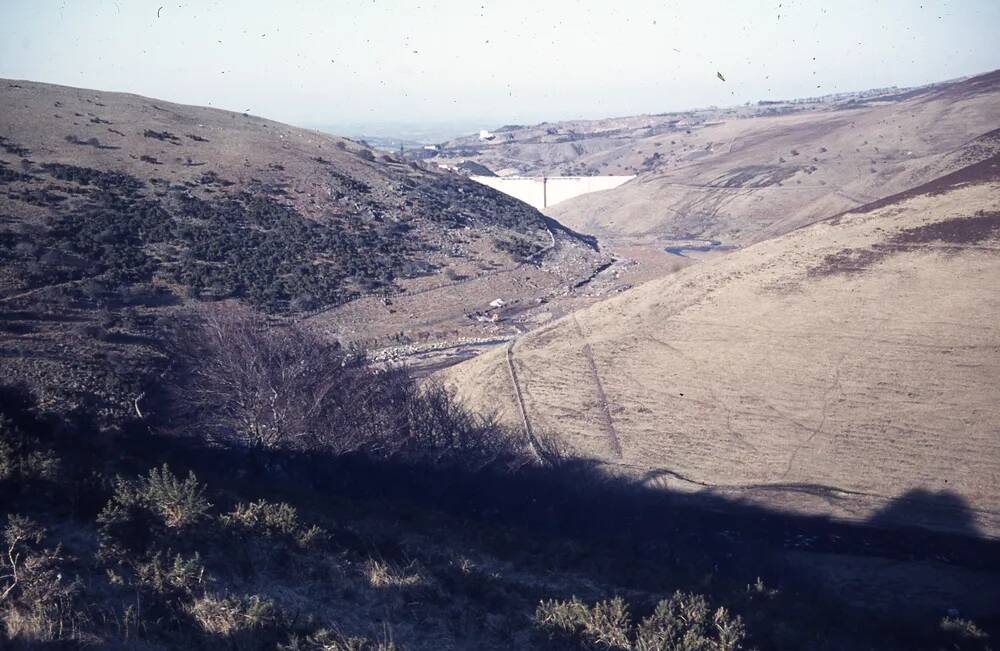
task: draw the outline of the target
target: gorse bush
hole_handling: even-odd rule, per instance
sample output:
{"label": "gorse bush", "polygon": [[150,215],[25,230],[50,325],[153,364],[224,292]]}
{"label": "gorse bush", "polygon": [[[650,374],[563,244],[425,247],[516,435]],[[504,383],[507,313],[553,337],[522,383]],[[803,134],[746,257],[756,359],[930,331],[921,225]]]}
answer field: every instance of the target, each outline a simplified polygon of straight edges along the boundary
{"label": "gorse bush", "polygon": [[[23,238],[0,236],[0,258],[29,287],[100,277],[111,287],[110,297],[131,284],[162,279],[205,299],[240,298],[269,313],[283,313],[339,304],[370,291],[395,292],[397,279],[424,274],[434,269],[427,259],[433,247],[426,236],[406,236],[421,226],[437,231],[483,222],[512,231],[530,233],[532,237],[513,236],[507,247],[526,255],[539,249],[546,236],[541,215],[518,201],[470,181],[432,176],[415,181],[405,177],[396,190],[398,202],[374,192],[369,184],[340,171],[322,157],[334,206],[322,219],[312,219],[274,197],[285,193],[285,182],[246,184],[221,194],[218,189],[235,185],[211,171],[185,185],[145,181],[132,175],[58,163],[42,163],[37,177],[0,168],[0,182],[30,181],[30,188],[9,193],[19,200],[51,209],[54,218],[33,239],[38,247],[18,246]],[[180,139],[167,132],[145,130],[149,137],[177,144]],[[73,142],[106,149],[94,137],[86,141],[75,138]],[[139,159],[154,165],[168,162],[145,154]],[[372,152],[361,150],[360,156],[373,157]]]}
{"label": "gorse bush", "polygon": [[567,601],[551,600],[540,603],[535,614],[534,623],[548,639],[578,648],[615,649],[626,651],[736,651],[741,648],[746,636],[744,624],[739,616],[731,616],[725,608],[711,609],[703,596],[677,592],[668,599],[661,600],[652,613],[636,625],[632,623],[626,602],[619,597],[597,603],[590,607],[575,597]]}
{"label": "gorse bush", "polygon": [[993,648],[989,641],[990,636],[981,628],[971,620],[953,615],[948,615],[940,621],[939,628],[940,648],[958,651],[989,651]]}
{"label": "gorse bush", "polygon": [[262,499],[248,504],[239,504],[230,512],[222,516],[220,520],[224,526],[237,530],[244,534],[252,534],[264,537],[282,536],[292,540],[299,546],[308,547],[318,542],[326,534],[322,529],[314,525],[307,527],[300,522],[297,510],[287,503],[271,503]]}
{"label": "gorse bush", "polygon": [[420,568],[411,564],[404,568],[398,568],[384,560],[370,559],[363,565],[363,574],[372,588],[396,588],[419,585],[424,583],[424,579],[420,572]]}
{"label": "gorse bush", "polygon": [[534,255],[542,251],[546,247],[543,243],[526,237],[515,234],[496,238],[493,243],[495,248],[499,251],[505,252],[518,261],[526,261]]}
{"label": "gorse bush", "polygon": [[[10,514],[0,552],[0,648],[85,648],[289,650],[490,649],[587,649],[712,651],[814,648],[921,649],[988,649],[994,636],[990,619],[978,624],[957,616],[923,619],[872,617],[830,599],[812,597],[795,582],[774,586],[753,580],[757,544],[743,556],[721,563],[708,535],[691,538],[700,548],[692,554],[683,537],[669,537],[662,545],[615,529],[592,538],[567,519],[613,511],[624,502],[595,500],[591,485],[574,481],[566,486],[580,501],[560,497],[544,468],[474,473],[427,465],[335,457],[320,451],[235,449],[194,440],[151,436],[146,428],[114,434],[32,416],[6,393],[0,393],[0,412],[23,440],[6,439],[9,459],[45,449],[61,470],[51,480],[19,482],[28,489],[10,490],[11,480],[0,481],[0,511]],[[665,585],[708,586],[712,598],[681,591],[667,598],[654,591]],[[442,424],[433,448],[445,449],[455,444]],[[448,404],[422,423],[447,423]],[[555,471],[559,477],[583,478],[568,465]],[[573,591],[596,595],[586,600],[562,598]],[[741,574],[725,578],[725,565],[742,567]],[[745,540],[721,548],[737,555]],[[709,567],[718,572],[710,583],[703,582]],[[136,475],[136,463],[156,468]],[[617,522],[636,522],[632,510]],[[741,617],[753,623],[751,639]],[[741,616],[719,606],[733,604]],[[404,411],[397,422],[412,422]]]}
{"label": "gorse bush", "polygon": [[590,610],[584,621],[584,636],[598,646],[613,648],[629,649],[629,643],[628,636],[630,624],[630,620],[627,606],[620,596],[613,599],[596,603]]}
{"label": "gorse bush", "polygon": [[134,481],[116,478],[113,495],[97,518],[102,547],[110,557],[126,555],[127,551],[140,552],[146,550],[156,538],[169,532],[189,529],[206,518],[211,505],[204,496],[205,489],[198,481],[192,472],[183,480],[172,474],[166,464],[161,468],[152,468],[147,476]]}
{"label": "gorse bush", "polygon": [[632,630],[628,610],[624,600],[619,597],[597,603],[591,608],[574,596],[569,601],[551,600],[541,602],[535,612],[535,624],[551,639],[566,642],[576,642],[596,648],[630,649],[629,635]]}
{"label": "gorse bush", "polygon": [[175,554],[172,558],[166,553],[162,551],[156,551],[148,561],[135,564],[136,574],[141,585],[161,595],[167,595],[176,593],[191,594],[207,582],[206,572],[199,553],[195,552],[193,556],[185,558],[180,554]]}
{"label": "gorse bush", "polygon": [[661,649],[668,649],[680,651],[734,651],[741,648],[746,635],[744,624],[739,616],[732,617],[724,607],[712,610],[704,596],[678,592],[668,599],[660,601],[652,614],[641,622],[636,631],[635,651],[651,651]]}
{"label": "gorse bush", "polygon": [[198,482],[192,471],[184,481],[172,474],[166,464],[160,469],[152,468],[147,478],[141,481],[139,487],[140,494],[155,511],[159,513],[165,526],[172,528],[179,528],[194,525],[205,516],[211,506],[204,496],[205,489]]}
{"label": "gorse bush", "polygon": [[204,497],[205,490],[192,472],[183,480],[172,473],[165,463],[161,468],[152,468],[147,476],[136,481],[117,480],[113,497],[105,511],[109,514],[120,508],[129,508],[135,506],[145,508],[158,515],[163,525],[169,528],[180,528],[193,525],[206,516],[211,505]]}

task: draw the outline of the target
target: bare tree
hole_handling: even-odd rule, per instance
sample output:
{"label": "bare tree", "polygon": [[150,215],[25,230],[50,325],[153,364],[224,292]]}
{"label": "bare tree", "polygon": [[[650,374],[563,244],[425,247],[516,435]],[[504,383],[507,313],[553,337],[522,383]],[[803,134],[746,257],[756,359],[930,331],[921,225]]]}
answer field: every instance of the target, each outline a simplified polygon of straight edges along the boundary
{"label": "bare tree", "polygon": [[258,313],[234,303],[212,305],[198,318],[176,328],[170,344],[177,368],[170,389],[178,422],[196,423],[200,432],[217,441],[239,442],[253,447],[319,449],[339,453],[363,451],[378,457],[400,457],[438,464],[451,463],[479,467],[499,461],[520,462],[527,454],[524,437],[462,407],[449,392],[434,384],[417,385],[402,368],[375,369],[365,364],[364,354],[347,350],[298,325],[274,326]]}
{"label": "bare tree", "polygon": [[[217,440],[236,440],[258,447],[311,447],[320,439],[328,439],[327,431],[353,416],[346,401],[348,395],[372,383],[357,363],[357,356],[350,354],[337,344],[326,341],[297,325],[274,327],[262,316],[248,308],[234,304],[219,304],[205,310],[199,319],[177,328],[171,342],[178,372],[173,389],[175,405],[186,411],[208,436]],[[345,436],[337,441],[339,450],[353,449],[360,444],[345,431]]]}

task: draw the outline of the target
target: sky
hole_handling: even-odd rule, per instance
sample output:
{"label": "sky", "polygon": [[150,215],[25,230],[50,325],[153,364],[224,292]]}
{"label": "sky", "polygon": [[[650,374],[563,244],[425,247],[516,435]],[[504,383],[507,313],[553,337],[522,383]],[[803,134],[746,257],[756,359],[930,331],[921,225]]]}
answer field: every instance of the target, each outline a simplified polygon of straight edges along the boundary
{"label": "sky", "polygon": [[912,86],[1000,68],[996,29],[1000,22],[1000,1],[841,0],[821,2],[792,1],[502,0],[391,1],[387,0],[227,0],[188,2],[129,0],[0,0],[0,76],[105,90],[131,92],[172,101],[243,111],[303,126],[405,124],[481,126],[654,113],[767,99],[801,97],[886,86]]}

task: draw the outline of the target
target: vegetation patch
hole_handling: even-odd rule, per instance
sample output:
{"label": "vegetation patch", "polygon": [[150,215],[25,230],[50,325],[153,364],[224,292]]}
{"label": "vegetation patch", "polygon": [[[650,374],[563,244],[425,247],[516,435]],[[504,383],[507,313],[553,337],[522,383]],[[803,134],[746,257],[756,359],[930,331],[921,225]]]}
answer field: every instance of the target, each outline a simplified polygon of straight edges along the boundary
{"label": "vegetation patch", "polygon": [[499,251],[505,252],[516,260],[522,262],[526,261],[536,254],[540,252],[545,248],[543,244],[532,239],[514,234],[498,237],[494,239],[494,247]]}
{"label": "vegetation patch", "polygon": [[0,149],[2,149],[9,154],[23,158],[28,156],[32,153],[30,150],[17,144],[17,143],[10,141],[7,137],[0,136]]}
{"label": "vegetation patch", "polygon": [[957,217],[901,230],[883,243],[875,244],[866,249],[845,249],[826,256],[821,264],[809,269],[808,274],[812,276],[822,276],[836,274],[851,274],[863,272],[892,255],[919,245],[936,244],[945,251],[959,251],[963,245],[973,245],[1000,238],[1000,212],[977,211],[976,215]]}
{"label": "vegetation patch", "polygon": [[575,597],[568,601],[550,600],[541,602],[535,612],[534,623],[549,640],[562,642],[567,648],[592,649],[616,649],[622,651],[653,651],[664,650],[689,651],[736,651],[742,648],[747,635],[742,618],[730,614],[725,608],[711,609],[705,596],[676,592],[673,596],[658,602],[652,613],[637,623],[633,623],[628,606],[620,596],[588,606]]}
{"label": "vegetation patch", "polygon": [[98,149],[102,149],[113,150],[120,149],[120,147],[102,144],[97,137],[92,137],[84,140],[74,135],[69,135],[65,137],[66,142],[76,145],[89,146]]}
{"label": "vegetation patch", "polygon": [[[112,286],[151,282],[155,277],[187,288],[189,294],[213,299],[237,296],[270,312],[303,311],[344,301],[363,292],[392,288],[396,277],[416,273],[411,261],[421,243],[401,236],[408,228],[404,222],[389,220],[374,221],[351,215],[332,217],[322,222],[306,219],[290,207],[276,202],[268,193],[244,193],[210,202],[174,188],[161,197],[149,195],[144,182],[127,174],[54,163],[41,166],[50,176],[80,186],[78,201],[66,202],[67,197],[46,188],[20,191],[13,196],[22,201],[55,210],[55,216],[31,253],[11,245],[0,249],[0,256],[30,287],[95,277]],[[220,187],[233,185],[210,171],[202,175],[202,185]]]}
{"label": "vegetation patch", "polygon": [[168,142],[172,144],[178,145],[182,142],[178,137],[168,131],[159,132],[151,129],[146,129],[143,133],[143,137],[159,140],[159,141]]}

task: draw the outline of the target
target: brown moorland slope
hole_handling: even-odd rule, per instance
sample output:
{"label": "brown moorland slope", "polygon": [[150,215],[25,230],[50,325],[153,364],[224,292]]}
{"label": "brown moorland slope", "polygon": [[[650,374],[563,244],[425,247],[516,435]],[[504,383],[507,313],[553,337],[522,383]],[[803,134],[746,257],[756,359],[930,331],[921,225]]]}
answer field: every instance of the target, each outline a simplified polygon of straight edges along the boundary
{"label": "brown moorland slope", "polygon": [[509,348],[448,369],[441,375],[469,400],[513,423],[521,423],[519,400],[532,430],[554,434],[576,454],[600,460],[610,471],[629,473],[648,484],[685,492],[721,495],[798,512],[865,520],[883,508],[882,523],[1000,536],[1000,409],[996,400],[1000,377],[1000,292],[1000,162],[996,154],[938,181],[655,280],[526,335]]}
{"label": "brown moorland slope", "polygon": [[643,244],[661,247],[678,240],[707,239],[741,247],[929,181],[989,154],[968,146],[979,137],[1000,127],[1000,70],[971,78],[910,89],[891,88],[788,101],[770,101],[744,106],[589,121],[573,121],[498,129],[490,140],[468,137],[445,143],[433,159],[447,166],[470,160],[500,172],[539,175],[638,174],[636,179],[616,189],[577,197],[550,207],[546,212],[568,226],[598,236],[603,244],[630,258],[629,245]]}
{"label": "brown moorland slope", "polygon": [[687,137],[701,130],[725,122],[794,114],[801,115],[827,111],[836,107],[856,109],[872,105],[898,102],[909,96],[949,81],[916,88],[903,89],[890,87],[788,100],[763,101],[736,106],[699,108],[665,113],[540,123],[535,125],[506,125],[489,134],[468,135],[440,144],[434,152],[422,151],[418,155],[462,170],[464,161],[472,161],[502,175],[516,174],[533,176],[584,175],[630,175],[680,163],[686,159],[694,160],[707,155],[692,145],[696,140]]}
{"label": "brown moorland slope", "polygon": [[[674,135],[635,140],[625,158],[636,157],[638,152],[663,151],[663,157],[628,184],[609,191],[582,196],[556,205],[547,212],[565,224],[611,240],[665,240],[691,237],[720,240],[725,244],[747,245],[929,181],[990,155],[996,148],[996,130],[1000,125],[1000,70],[963,81],[939,85],[878,101],[834,104],[823,109],[741,119],[725,119]],[[976,147],[977,140],[990,132],[994,134]]]}

